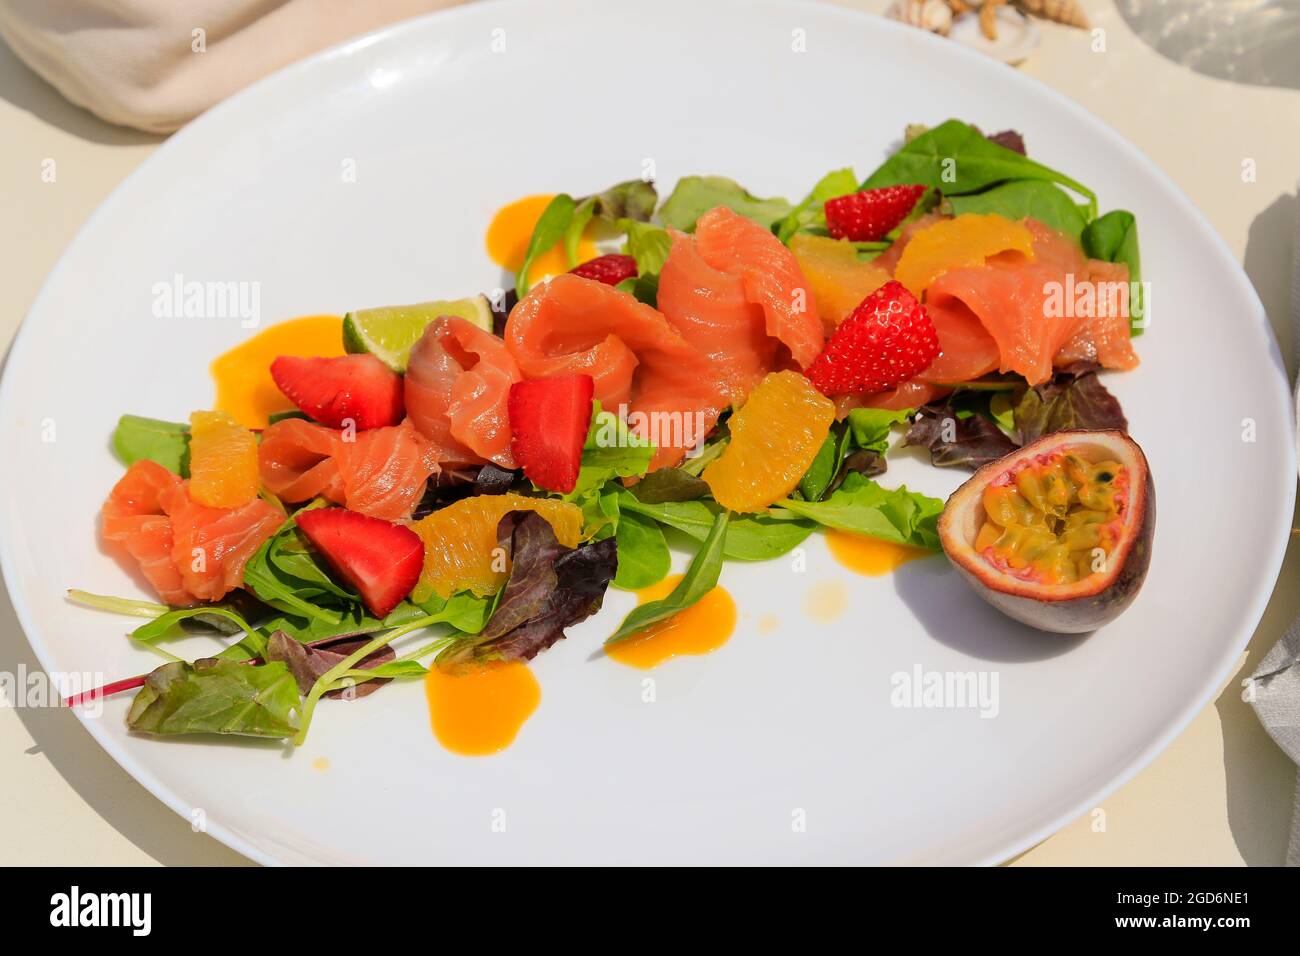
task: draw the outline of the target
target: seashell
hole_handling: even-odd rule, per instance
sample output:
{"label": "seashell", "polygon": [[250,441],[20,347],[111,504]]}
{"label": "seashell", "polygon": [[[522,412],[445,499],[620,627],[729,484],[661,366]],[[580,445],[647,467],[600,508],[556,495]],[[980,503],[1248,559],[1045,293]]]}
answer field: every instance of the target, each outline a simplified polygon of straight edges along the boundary
{"label": "seashell", "polygon": [[948,34],[952,21],[952,12],[945,0],[896,0],[885,13],[888,17],[944,36]]}
{"label": "seashell", "polygon": [[979,13],[973,11],[955,18],[950,33],[950,38],[1005,62],[1014,64],[1023,61],[1040,43],[1040,34],[1034,21],[1010,6],[996,4],[997,39],[990,41],[981,29]]}
{"label": "seashell", "polygon": [[1077,0],[1013,0],[1016,6],[1022,11],[1044,19],[1088,30],[1090,25],[1087,16]]}

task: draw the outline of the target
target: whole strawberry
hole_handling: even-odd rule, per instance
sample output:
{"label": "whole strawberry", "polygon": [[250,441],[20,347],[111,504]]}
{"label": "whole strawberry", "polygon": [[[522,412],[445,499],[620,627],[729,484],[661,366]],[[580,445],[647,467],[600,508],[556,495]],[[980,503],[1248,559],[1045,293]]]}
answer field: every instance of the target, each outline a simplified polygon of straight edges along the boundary
{"label": "whole strawberry", "polygon": [[828,396],[856,393],[868,394],[891,389],[919,374],[940,355],[940,346],[933,324],[924,307],[901,283],[891,280],[869,296],[839,325],[822,352],[807,369],[807,376],[818,390]]}
{"label": "whole strawberry", "polygon": [[911,212],[927,187],[918,185],[899,185],[867,190],[828,200],[824,204],[824,212],[830,236],[839,239],[846,238],[852,241],[879,241],[900,224]]}

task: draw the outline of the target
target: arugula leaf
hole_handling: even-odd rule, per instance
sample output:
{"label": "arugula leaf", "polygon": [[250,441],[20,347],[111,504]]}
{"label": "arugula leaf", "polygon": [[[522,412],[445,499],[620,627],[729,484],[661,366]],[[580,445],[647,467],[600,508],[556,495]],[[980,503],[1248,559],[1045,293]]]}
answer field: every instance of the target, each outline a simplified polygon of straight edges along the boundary
{"label": "arugula leaf", "polygon": [[666,261],[671,250],[672,240],[666,229],[653,224],[625,218],[617,220],[617,227],[626,233],[626,252],[635,259],[639,275],[638,278],[644,277],[657,276]]}
{"label": "arugula leaf", "polygon": [[659,210],[659,217],[665,225],[687,232],[693,231],[698,218],[709,210],[721,205],[770,229],[774,223],[788,215],[792,210],[791,204],[783,198],[760,199],[751,194],[733,180],[718,176],[686,176],[679,180],[672,193]]}
{"label": "arugula leaf", "polygon": [[617,568],[613,583],[616,587],[628,590],[635,590],[647,587],[663,579],[669,572],[671,565],[671,556],[662,529],[655,521],[634,514],[620,515],[615,536],[617,551]]}
{"label": "arugula leaf", "polygon": [[576,214],[576,204],[572,196],[562,193],[555,196],[543,211],[534,228],[521,266],[516,276],[516,291],[521,298],[527,293],[529,286],[528,277],[532,264],[539,256],[565,239]]}
{"label": "arugula leaf", "polygon": [[1079,241],[1087,223],[1085,215],[1071,198],[1055,184],[1042,180],[1022,179],[1013,180],[978,193],[951,197],[948,201],[954,215],[969,213],[997,214],[1014,221],[1030,217]]}
{"label": "arugula leaf", "polygon": [[[1081,239],[1085,253],[1091,258],[1128,265],[1130,283],[1140,282],[1141,266],[1137,227],[1134,215],[1126,210],[1113,210],[1096,219],[1084,228]],[[1146,323],[1146,318],[1138,287],[1134,286],[1134,291],[1130,297],[1130,334],[1135,336],[1143,333]]]}
{"label": "arugula leaf", "polygon": [[1090,189],[1065,175],[991,141],[969,124],[951,119],[909,141],[861,184],[862,189],[904,184],[924,184],[933,187],[949,197],[979,192],[987,187],[1014,180],[1040,180],[1065,186],[1088,200],[1088,220],[1096,216],[1096,196]]}
{"label": "arugula leaf", "polygon": [[185,423],[175,423],[132,415],[122,415],[111,439],[115,455],[128,467],[140,460],[152,460],[182,477],[188,477],[189,457],[189,425]]}
{"label": "arugula leaf", "polygon": [[[813,531],[814,523],[766,514],[732,516],[724,546],[724,556],[730,559],[759,561],[773,558],[789,552],[803,542]],[[700,500],[652,504],[639,501],[629,491],[619,493],[619,505],[622,512],[642,515],[700,541],[705,540],[721,509],[714,501]]]}
{"label": "arugula leaf", "polygon": [[941,500],[910,491],[904,486],[894,490],[886,490],[870,479],[856,473],[848,474],[841,485],[822,502],[801,501],[789,498],[780,501],[775,506],[814,521],[824,526],[933,550],[938,550],[937,520],[944,507]]}
{"label": "arugula leaf", "polygon": [[825,229],[824,201],[853,193],[857,190],[857,178],[852,168],[843,168],[828,173],[820,179],[808,196],[775,226],[777,237],[786,244],[792,236],[799,232],[818,232]]}
{"label": "arugula leaf", "polygon": [[664,598],[640,605],[628,614],[615,632],[605,641],[606,645],[617,643],[653,624],[663,620],[694,604],[712,590],[717,584],[724,558],[724,547],[729,527],[728,512],[720,512],[715,518],[699,550],[693,558],[681,580],[670,594]]}
{"label": "arugula leaf", "polygon": [[298,731],[301,697],[293,676],[283,663],[274,662],[255,666],[231,661],[206,658],[193,663],[175,662],[165,664],[151,672],[133,701],[127,717],[128,728],[135,731],[161,735],[209,733],[281,738],[293,736]]}

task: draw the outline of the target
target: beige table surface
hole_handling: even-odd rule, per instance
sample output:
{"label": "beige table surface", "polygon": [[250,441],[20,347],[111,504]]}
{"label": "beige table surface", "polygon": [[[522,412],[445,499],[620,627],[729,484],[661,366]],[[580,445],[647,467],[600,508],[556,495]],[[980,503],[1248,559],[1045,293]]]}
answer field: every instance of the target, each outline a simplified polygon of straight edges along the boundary
{"label": "beige table surface", "polygon": [[[1084,0],[1096,26],[1106,29],[1106,53],[1093,53],[1080,33],[1045,24],[1043,44],[1023,69],[1095,112],[1148,154],[1207,215],[1254,281],[1288,357],[1291,353],[1288,311],[1292,240],[1300,205],[1294,192],[1300,176],[1300,91],[1239,86],[1200,76],[1153,53],[1128,29],[1108,0]],[[1159,758],[1103,803],[1105,830],[1097,830],[1091,813],[1015,860],[1016,864],[1280,864],[1290,815],[1294,770],[1239,698],[1239,683],[1300,610],[1300,546],[1292,546],[1262,623],[1240,665],[1218,696]],[[121,770],[65,710],[0,710],[0,864],[241,864],[244,860],[172,813]],[[67,104],[0,45],[0,342],[6,347],[46,275],[89,213],[156,147],[159,139],[110,126]],[[5,593],[0,593],[0,670],[37,667]],[[57,160],[57,183],[44,184],[39,173],[46,158]],[[1240,172],[1244,158],[1256,162],[1257,181],[1243,184]],[[879,11],[884,0],[838,0],[843,5]]]}

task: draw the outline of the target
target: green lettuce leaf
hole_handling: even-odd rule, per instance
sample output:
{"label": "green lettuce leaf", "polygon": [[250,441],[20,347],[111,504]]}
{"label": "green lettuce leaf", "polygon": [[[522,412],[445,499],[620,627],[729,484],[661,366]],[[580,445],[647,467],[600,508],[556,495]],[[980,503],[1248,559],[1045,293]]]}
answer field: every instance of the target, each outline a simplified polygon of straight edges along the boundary
{"label": "green lettuce leaf", "polygon": [[714,207],[725,206],[737,213],[753,220],[769,229],[793,210],[788,200],[779,198],[763,199],[755,197],[734,181],[721,176],[687,176],[679,180],[672,193],[659,210],[659,217],[666,226],[688,232],[693,231],[699,217]]}
{"label": "green lettuce leaf", "polygon": [[274,738],[292,737],[298,730],[301,708],[301,697],[294,677],[283,663],[273,662],[257,666],[207,657],[193,663],[175,662],[165,664],[151,672],[134,699],[127,717],[128,727],[134,731],[162,735],[209,733]]}
{"label": "green lettuce leaf", "polygon": [[175,423],[132,415],[122,415],[111,439],[115,454],[125,465],[129,466],[140,460],[152,460],[182,477],[188,477],[189,455],[189,424]]}

